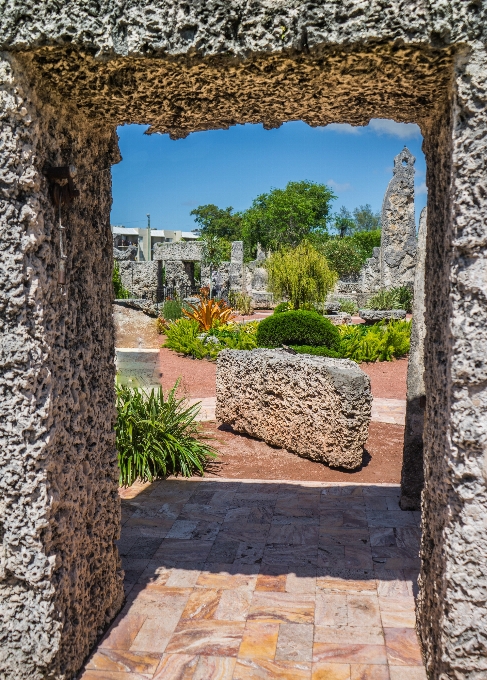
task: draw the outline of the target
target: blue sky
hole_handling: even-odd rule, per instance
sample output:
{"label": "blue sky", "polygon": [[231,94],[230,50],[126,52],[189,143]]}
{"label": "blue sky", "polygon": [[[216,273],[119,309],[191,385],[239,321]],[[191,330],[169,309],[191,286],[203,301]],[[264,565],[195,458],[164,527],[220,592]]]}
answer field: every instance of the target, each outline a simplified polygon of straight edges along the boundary
{"label": "blue sky", "polygon": [[326,127],[312,128],[301,122],[286,123],[278,129],[267,131],[260,125],[238,125],[229,129],[194,133],[185,139],[173,141],[166,135],[143,135],[148,126],[134,125],[120,127],[118,131],[123,161],[112,168],[113,188],[112,224],[144,228],[147,223],[146,213],[150,213],[152,228],[191,230],[196,226],[189,212],[198,205],[213,203],[223,208],[229,206],[239,210],[247,208],[258,194],[268,192],[272,187],[283,188],[290,181],[309,180],[329,185],[338,197],[332,208],[337,212],[343,204],[350,210],[361,204],[370,203],[374,210],[380,210],[384,193],[392,174],[393,158],[406,144],[416,158],[416,223],[420,211],[426,203],[425,160],[421,149],[422,137],[416,125],[376,119],[365,127],[333,124]]}

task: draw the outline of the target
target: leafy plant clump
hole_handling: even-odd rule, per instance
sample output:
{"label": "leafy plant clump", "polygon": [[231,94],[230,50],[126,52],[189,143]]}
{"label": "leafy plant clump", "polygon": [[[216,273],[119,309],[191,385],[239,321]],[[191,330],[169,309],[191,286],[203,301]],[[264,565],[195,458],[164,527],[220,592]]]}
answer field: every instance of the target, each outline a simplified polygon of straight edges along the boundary
{"label": "leafy plant clump", "polygon": [[125,288],[122,281],[118,263],[115,259],[113,269],[112,278],[114,293],[114,299],[127,299],[131,298],[131,294],[129,290]]}
{"label": "leafy plant clump", "polygon": [[233,309],[237,310],[244,316],[253,314],[253,305],[251,296],[240,292],[231,292],[230,295],[230,303]]}
{"label": "leafy plant clump", "polygon": [[293,310],[272,315],[260,321],[257,330],[257,344],[262,347],[278,347],[284,344],[292,346],[296,345],[323,346],[338,351],[340,344],[340,335],[336,327],[328,320],[324,318],[316,312],[301,310]]}
{"label": "leafy plant clump", "polygon": [[116,399],[117,417],[115,429],[120,473],[120,485],[125,487],[130,486],[136,481],[151,482],[155,479],[173,474],[189,477],[196,472],[203,474],[205,467],[211,458],[216,456],[214,449],[205,440],[195,419],[199,411],[199,405],[188,406],[184,399],[178,399],[175,395],[179,380],[165,398],[162,389],[153,390],[148,394],[142,390],[125,386],[117,387]]}
{"label": "leafy plant clump", "polygon": [[204,359],[215,360],[222,349],[232,349],[249,350],[257,347],[256,336],[257,322],[242,324],[232,324],[222,325],[217,323],[207,333],[201,333],[199,325],[195,320],[182,319],[169,325],[166,331],[167,340],[164,346],[175,351],[197,359]]}
{"label": "leafy plant clump", "polygon": [[288,302],[281,302],[275,307],[273,312],[274,314],[278,314],[284,312],[289,311],[292,309],[292,305]]}
{"label": "leafy plant clump", "polygon": [[413,293],[410,287],[404,286],[389,289],[385,289],[378,292],[367,301],[365,308],[376,310],[404,309],[408,313],[412,313]]}
{"label": "leafy plant clump", "polygon": [[399,320],[386,323],[380,322],[370,326],[362,324],[354,325],[345,325],[338,327],[341,336],[340,349],[341,356],[359,362],[389,361],[404,356],[409,352],[410,344],[411,322]]}
{"label": "leafy plant clump", "polygon": [[347,313],[351,315],[355,315],[358,311],[358,306],[355,301],[347,298],[340,298],[336,301],[340,303],[340,311]]}

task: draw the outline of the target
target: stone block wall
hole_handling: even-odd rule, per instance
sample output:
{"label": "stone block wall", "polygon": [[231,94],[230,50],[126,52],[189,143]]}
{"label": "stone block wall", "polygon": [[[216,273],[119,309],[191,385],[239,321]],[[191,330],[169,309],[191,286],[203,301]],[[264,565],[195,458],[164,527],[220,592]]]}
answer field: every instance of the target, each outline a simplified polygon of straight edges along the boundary
{"label": "stone block wall", "polygon": [[134,296],[143,298],[149,296],[155,292],[157,288],[161,287],[163,275],[162,262],[158,261],[141,262],[119,261],[119,268],[121,279],[123,284]]}

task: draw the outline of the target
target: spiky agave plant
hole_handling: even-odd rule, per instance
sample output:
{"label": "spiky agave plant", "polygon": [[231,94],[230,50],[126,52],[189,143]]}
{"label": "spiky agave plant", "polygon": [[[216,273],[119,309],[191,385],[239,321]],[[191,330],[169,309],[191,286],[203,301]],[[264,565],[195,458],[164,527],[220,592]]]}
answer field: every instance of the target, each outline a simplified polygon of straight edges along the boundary
{"label": "spiky agave plant", "polygon": [[197,321],[201,330],[205,331],[209,331],[216,322],[223,324],[227,323],[235,318],[232,309],[227,306],[222,302],[217,302],[213,299],[206,300],[202,299],[198,305],[188,304],[189,309],[183,309],[183,313],[186,318]]}
{"label": "spiky agave plant", "polygon": [[173,474],[188,477],[195,472],[203,473],[209,459],[216,457],[215,449],[207,443],[208,437],[202,434],[199,424],[195,420],[200,408],[199,404],[188,406],[186,401],[176,397],[179,380],[165,397],[161,387],[148,393],[141,389],[122,386],[116,386],[116,397],[117,417],[115,429],[120,473],[120,485],[125,487],[130,486],[137,480],[151,482],[155,479]]}

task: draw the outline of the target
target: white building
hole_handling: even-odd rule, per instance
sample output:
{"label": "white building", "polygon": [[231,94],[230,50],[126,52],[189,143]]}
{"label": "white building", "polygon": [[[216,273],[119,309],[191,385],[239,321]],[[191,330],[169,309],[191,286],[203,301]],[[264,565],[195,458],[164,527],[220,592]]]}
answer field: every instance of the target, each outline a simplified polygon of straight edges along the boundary
{"label": "white building", "polygon": [[153,249],[155,244],[163,242],[192,241],[197,240],[198,236],[191,232],[188,232],[176,230],[139,228],[127,228],[122,225],[112,225],[113,243],[116,248],[123,249],[131,245],[136,245],[138,249],[137,256],[137,261],[149,261],[153,259]]}

